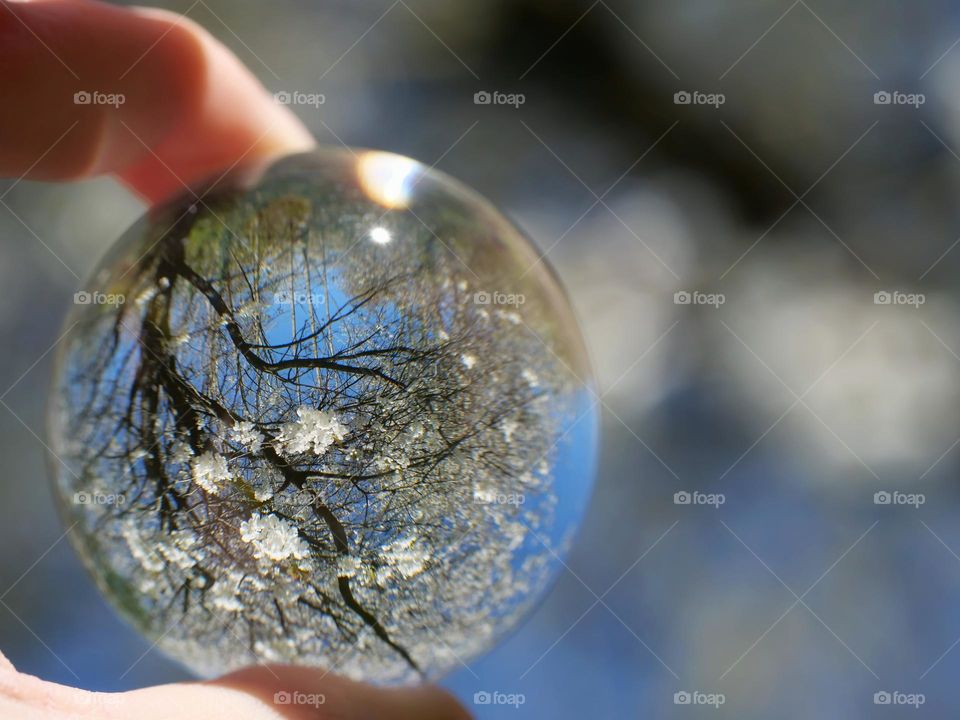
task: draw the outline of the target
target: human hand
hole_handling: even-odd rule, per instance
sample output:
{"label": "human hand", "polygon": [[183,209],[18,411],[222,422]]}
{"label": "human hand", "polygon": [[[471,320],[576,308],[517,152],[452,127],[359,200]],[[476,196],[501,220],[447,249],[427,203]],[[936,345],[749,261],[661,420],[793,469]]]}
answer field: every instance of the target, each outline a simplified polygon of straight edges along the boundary
{"label": "human hand", "polygon": [[125,9],[92,0],[0,0],[0,89],[5,104],[0,114],[0,176],[48,180],[68,180],[110,173],[149,202],[157,202],[199,181],[240,164],[311,148],[315,141],[289,109],[274,102],[265,89],[230,51],[192,21],[167,11],[139,8]]}
{"label": "human hand", "polygon": [[[227,720],[423,720],[464,720],[470,717],[453,697],[439,689],[427,686],[416,688],[376,688],[312,669],[287,666],[251,667],[209,682],[178,683],[113,694],[95,693],[54,684],[20,673],[0,653],[0,717],[19,720]],[[279,692],[295,701],[286,704],[275,702]]]}
{"label": "human hand", "polygon": [[[315,143],[307,130],[288,109],[276,103],[238,59],[197,25],[175,14],[153,9],[124,9],[91,0],[0,0],[0,94],[5,100],[0,116],[0,176],[46,180],[70,180],[110,173],[151,204],[241,164],[308,149]],[[114,694],[100,694],[61,686],[19,673],[0,653],[0,717],[21,720],[174,720],[263,719],[304,720],[308,718],[427,720],[469,717],[449,694],[435,688],[381,689],[346,680],[316,669],[279,666],[249,668],[210,682],[173,684]],[[275,703],[276,693],[299,694],[310,702],[292,704]]]}

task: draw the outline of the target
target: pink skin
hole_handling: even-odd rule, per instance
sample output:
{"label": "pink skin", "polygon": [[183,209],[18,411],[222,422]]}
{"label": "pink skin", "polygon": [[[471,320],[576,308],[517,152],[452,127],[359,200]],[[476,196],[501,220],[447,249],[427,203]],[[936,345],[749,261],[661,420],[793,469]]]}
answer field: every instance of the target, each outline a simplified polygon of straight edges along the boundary
{"label": "pink skin", "polygon": [[[150,203],[159,201],[193,183],[243,160],[255,160],[309,148],[316,144],[308,131],[286,107],[274,103],[264,88],[230,51],[192,21],[168,12],[154,9],[125,9],[90,0],[0,0],[0,96],[13,99],[0,114],[0,138],[17,138],[0,146],[0,175],[46,180],[67,180],[110,173]],[[77,91],[124,95],[122,105],[75,104]]]}
{"label": "pink skin", "polygon": [[[442,720],[464,720],[470,717],[453,697],[437,688],[427,686],[408,689],[390,689],[376,688],[315,670],[288,666],[252,667],[210,682],[169,684],[122,693],[95,693],[54,684],[20,673],[0,654],[0,717],[21,720],[235,720]],[[323,699],[322,704],[276,705],[273,695],[280,691]]]}

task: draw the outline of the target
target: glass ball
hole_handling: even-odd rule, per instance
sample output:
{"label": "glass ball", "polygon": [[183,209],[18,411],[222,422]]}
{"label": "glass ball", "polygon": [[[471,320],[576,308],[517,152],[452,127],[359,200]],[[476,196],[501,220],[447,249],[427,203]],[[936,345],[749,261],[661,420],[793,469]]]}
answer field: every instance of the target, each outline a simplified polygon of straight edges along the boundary
{"label": "glass ball", "polygon": [[561,564],[589,497],[597,438],[596,400],[582,338],[557,278],[527,239],[483,198],[450,177],[404,157],[380,152],[324,149],[283,158],[266,168],[247,169],[150,211],[122,236],[75,299],[57,361],[50,415],[55,494],[73,543],[102,592],[151,642],[204,677],[260,661],[313,665],[365,681],[396,684],[435,678],[486,651],[530,611]]}

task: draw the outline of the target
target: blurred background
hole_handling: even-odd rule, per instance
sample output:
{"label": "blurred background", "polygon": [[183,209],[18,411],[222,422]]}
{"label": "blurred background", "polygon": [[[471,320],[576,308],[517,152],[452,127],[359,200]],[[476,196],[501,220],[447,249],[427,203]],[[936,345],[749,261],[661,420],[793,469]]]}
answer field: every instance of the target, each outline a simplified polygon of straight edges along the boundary
{"label": "blurred background", "polygon": [[[595,497],[566,569],[538,611],[507,642],[443,681],[481,718],[794,718],[955,717],[960,709],[960,484],[960,289],[955,281],[960,263],[960,6],[944,0],[728,0],[476,0],[463,4],[426,0],[294,1],[185,0],[158,4],[190,16],[222,40],[275,92],[283,93],[322,143],[381,148],[416,157],[476,187],[516,220],[560,273],[578,311],[597,372],[603,434]],[[119,690],[184,678],[186,674],[118,620],[96,592],[67,543],[51,503],[44,452],[44,407],[52,354],[71,296],[96,260],[144,209],[112,181],[66,185],[0,183],[0,338],[0,439],[6,474],[0,489],[0,647],[22,671],[90,689]]]}

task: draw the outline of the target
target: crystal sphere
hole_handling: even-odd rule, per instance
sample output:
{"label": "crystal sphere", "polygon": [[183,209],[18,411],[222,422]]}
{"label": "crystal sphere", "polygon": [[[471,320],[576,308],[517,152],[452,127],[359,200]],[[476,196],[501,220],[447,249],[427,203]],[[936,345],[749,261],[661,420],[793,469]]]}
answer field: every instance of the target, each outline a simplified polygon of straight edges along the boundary
{"label": "crystal sphere", "polygon": [[487,649],[522,619],[549,586],[583,513],[592,483],[597,430],[596,401],[582,339],[557,278],[525,237],[482,197],[449,177],[405,157],[380,152],[325,149],[284,158],[265,168],[244,169],[150,211],[122,236],[75,299],[58,352],[49,419],[55,494],[74,546],[98,585],[123,616],[160,648],[204,677],[258,662],[283,662],[322,667],[358,679],[389,684],[436,678]]}

